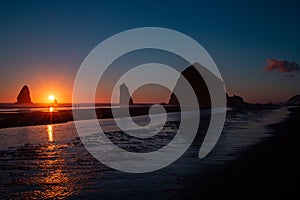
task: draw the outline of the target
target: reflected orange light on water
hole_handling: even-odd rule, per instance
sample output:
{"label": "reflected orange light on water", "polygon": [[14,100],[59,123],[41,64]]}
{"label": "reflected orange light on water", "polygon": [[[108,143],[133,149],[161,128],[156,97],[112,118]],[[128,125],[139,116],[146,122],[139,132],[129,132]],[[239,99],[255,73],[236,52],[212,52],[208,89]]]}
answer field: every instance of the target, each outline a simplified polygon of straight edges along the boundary
{"label": "reflected orange light on water", "polygon": [[53,142],[53,130],[52,125],[47,125],[48,140],[49,142]]}
{"label": "reflected orange light on water", "polygon": [[[77,191],[81,188],[75,184],[78,181],[76,177],[72,177],[67,169],[65,158],[62,155],[62,150],[68,146],[64,145],[50,144],[42,148],[41,149],[40,158],[42,159],[38,161],[40,173],[32,179],[33,182],[41,187],[41,189],[36,190],[29,194],[32,198],[36,197],[38,199],[64,199],[72,195],[76,191]],[[49,135],[49,142],[51,137],[50,136],[53,130],[51,125],[49,125],[47,130]]]}
{"label": "reflected orange light on water", "polygon": [[49,112],[53,112],[54,111],[54,107],[49,107]]}

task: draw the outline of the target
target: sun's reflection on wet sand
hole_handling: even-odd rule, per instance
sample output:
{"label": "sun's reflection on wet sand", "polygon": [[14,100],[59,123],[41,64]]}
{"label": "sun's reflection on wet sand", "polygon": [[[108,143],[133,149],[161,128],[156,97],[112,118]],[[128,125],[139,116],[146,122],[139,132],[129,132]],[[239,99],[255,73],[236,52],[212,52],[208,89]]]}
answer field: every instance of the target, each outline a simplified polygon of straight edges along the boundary
{"label": "sun's reflection on wet sand", "polygon": [[48,140],[49,142],[53,142],[53,129],[52,125],[47,125]]}
{"label": "sun's reflection on wet sand", "polygon": [[99,166],[102,175],[102,168],[107,171],[106,167],[98,163],[86,150],[83,146],[80,141],[72,131],[73,125],[71,124],[66,127],[62,128],[61,125],[48,124],[48,125],[37,126],[22,128],[22,131],[26,133],[30,128],[31,132],[25,137],[19,139],[25,141],[30,136],[32,143],[27,143],[21,146],[17,146],[6,150],[1,150],[0,169],[1,173],[0,180],[3,184],[0,183],[0,199],[63,199],[73,197],[80,196],[94,178],[94,172],[99,173]]}
{"label": "sun's reflection on wet sand", "polygon": [[66,145],[49,144],[43,148],[43,152],[41,156],[40,155],[41,161],[38,163],[41,174],[39,174],[31,181],[33,181],[43,188],[33,191],[32,197],[47,198],[45,199],[52,198],[65,198],[73,194],[75,189],[80,189],[75,186],[76,178],[71,177],[67,169],[65,159],[62,155],[62,149],[66,148]]}
{"label": "sun's reflection on wet sand", "polygon": [[30,198],[45,199],[51,199],[55,198],[62,199],[74,194],[74,191],[80,190],[80,186],[76,186],[77,178],[71,176],[67,166],[66,161],[64,155],[65,149],[69,146],[65,144],[59,144],[53,143],[54,139],[53,130],[53,125],[47,125],[48,142],[52,142],[42,146],[36,150],[36,155],[39,159],[35,161],[36,166],[39,172],[30,178],[30,183],[39,187],[31,192],[27,192],[23,195]]}

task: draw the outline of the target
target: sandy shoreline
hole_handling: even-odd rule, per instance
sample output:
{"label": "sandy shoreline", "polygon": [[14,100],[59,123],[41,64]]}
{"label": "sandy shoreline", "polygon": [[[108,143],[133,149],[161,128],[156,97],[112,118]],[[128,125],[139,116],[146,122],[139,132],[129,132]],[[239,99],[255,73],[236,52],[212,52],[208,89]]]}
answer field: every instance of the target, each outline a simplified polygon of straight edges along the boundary
{"label": "sandy shoreline", "polygon": [[[47,112],[37,111],[33,112],[15,113],[0,113],[0,128],[16,127],[27,126],[41,125],[52,124],[63,123],[73,121],[73,116],[72,109],[68,109],[66,110],[59,110],[55,112]],[[118,111],[122,112],[123,110],[127,110],[127,108],[112,108],[96,108],[97,119],[101,119],[112,118],[112,109],[116,109]],[[131,116],[147,115],[149,111],[150,105],[144,105],[146,106],[132,107],[130,108],[130,112]],[[180,111],[180,108],[175,106],[165,106],[166,112],[175,112]],[[88,109],[80,109],[76,112],[83,113],[90,113]],[[85,115],[83,118],[81,117],[82,120],[91,119],[91,116]]]}
{"label": "sandy shoreline", "polygon": [[[300,175],[299,170],[299,164],[297,164],[299,135],[300,125],[298,121],[300,117],[300,107],[289,108],[290,112],[288,118],[277,124],[272,124],[268,126],[272,132],[272,136],[258,144],[246,149],[240,154],[239,159],[231,162],[226,166],[217,169],[203,177],[203,174],[194,174],[185,178],[179,185],[181,185],[181,189],[177,191],[175,196],[178,198],[198,199],[200,197],[205,197],[211,199],[259,199],[264,198],[273,199],[271,198],[288,199],[297,196],[298,186],[294,183],[297,183],[297,179]],[[201,186],[197,183],[201,182]]]}
{"label": "sandy shoreline", "polygon": [[[297,189],[293,182],[300,173],[296,171],[299,167],[296,163],[299,126],[296,121],[300,116],[300,108],[290,108],[290,114],[283,122],[276,123],[286,115],[286,108],[284,114],[278,114],[277,120],[267,117],[271,113],[283,113],[271,110],[259,110],[247,109],[230,111],[229,120],[223,135],[237,138],[233,140],[220,140],[221,145],[215,147],[217,152],[229,149],[229,153],[240,156],[224,161],[226,155],[213,153],[202,160],[197,158],[201,137],[206,131],[206,123],[199,129],[198,138],[185,154],[170,166],[152,173],[140,174],[126,174],[109,168],[93,158],[82,145],[79,138],[72,134],[72,123],[53,125],[53,141],[48,141],[46,126],[29,127],[37,130],[29,138],[33,140],[32,136],[44,137],[44,141],[17,146],[3,150],[0,162],[1,175],[0,180],[0,188],[3,198],[16,198],[20,195],[26,197],[65,197],[72,199],[102,198],[111,199],[118,199],[123,196],[133,199],[151,199],[155,198],[164,199],[199,199],[203,198],[214,199],[248,199],[280,197],[285,199],[296,194]],[[243,137],[251,141],[245,134],[252,137],[253,131],[257,131],[258,135],[270,135],[248,146],[243,143]],[[269,126],[266,132],[254,126],[257,120],[264,121],[262,127],[268,124],[277,123]],[[236,142],[241,142],[240,150],[234,150]],[[244,128],[242,121],[248,123],[249,130]],[[27,127],[19,128],[26,131]],[[125,147],[131,143],[124,143]],[[42,113],[36,113],[37,117]]]}

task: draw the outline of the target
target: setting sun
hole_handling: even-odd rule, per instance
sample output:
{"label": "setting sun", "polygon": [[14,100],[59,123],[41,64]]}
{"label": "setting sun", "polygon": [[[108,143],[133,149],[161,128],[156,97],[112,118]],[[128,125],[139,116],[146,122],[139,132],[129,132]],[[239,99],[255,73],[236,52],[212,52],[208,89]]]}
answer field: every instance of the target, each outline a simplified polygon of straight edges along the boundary
{"label": "setting sun", "polygon": [[55,96],[53,95],[49,95],[48,98],[50,101],[54,101],[55,100]]}

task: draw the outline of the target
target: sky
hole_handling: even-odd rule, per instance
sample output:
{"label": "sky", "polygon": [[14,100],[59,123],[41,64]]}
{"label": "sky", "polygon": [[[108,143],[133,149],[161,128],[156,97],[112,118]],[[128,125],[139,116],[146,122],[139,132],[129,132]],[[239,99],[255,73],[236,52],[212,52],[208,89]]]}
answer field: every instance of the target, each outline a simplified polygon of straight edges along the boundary
{"label": "sky", "polygon": [[[300,94],[300,76],[299,72],[300,54],[300,40],[299,11],[300,3],[296,1],[193,1],[60,1],[10,1],[0,0],[0,9],[0,102],[15,102],[19,91],[25,84],[30,87],[32,102],[47,102],[49,93],[55,95],[59,102],[71,102],[73,83],[78,69],[85,58],[93,48],[106,39],[122,31],[140,27],[162,27],[172,29],[184,33],[195,40],[204,47],[213,59],[221,72],[227,92],[231,95],[235,94],[241,96],[250,103],[283,102],[295,94]],[[98,91],[97,101],[105,101],[104,94]],[[115,69],[118,73],[118,64]]]}

